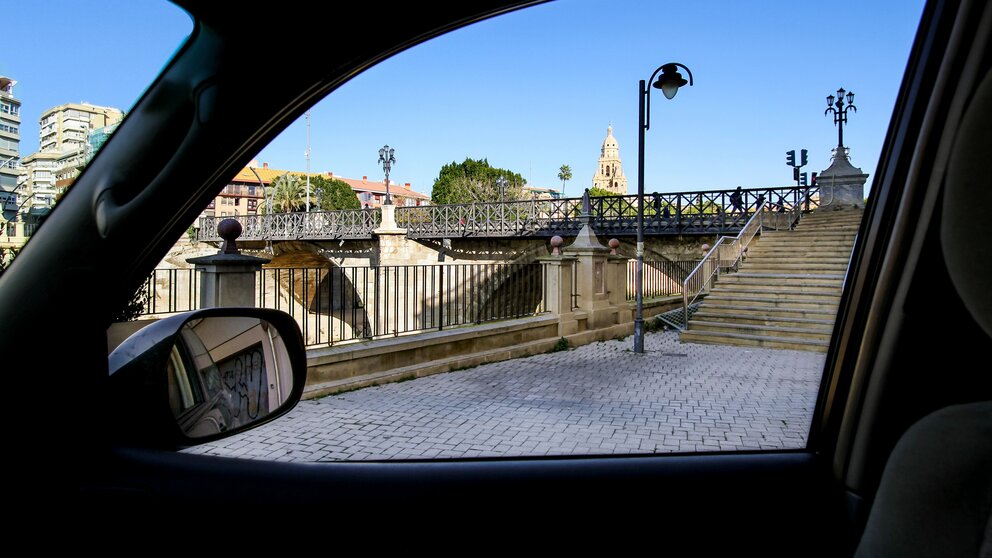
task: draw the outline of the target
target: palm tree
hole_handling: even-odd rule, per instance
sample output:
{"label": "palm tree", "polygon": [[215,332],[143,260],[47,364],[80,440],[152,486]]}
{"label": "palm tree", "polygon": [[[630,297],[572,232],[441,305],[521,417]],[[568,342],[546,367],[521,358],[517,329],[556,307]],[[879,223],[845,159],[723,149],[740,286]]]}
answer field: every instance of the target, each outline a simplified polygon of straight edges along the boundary
{"label": "palm tree", "polygon": [[273,210],[279,212],[291,212],[296,210],[304,203],[305,197],[305,187],[298,175],[285,174],[276,179],[270,186],[275,188],[273,196]]}
{"label": "palm tree", "polygon": [[558,174],[558,178],[562,181],[562,197],[564,197],[565,187],[565,182],[572,178],[572,172],[570,166],[565,164],[560,167],[560,170]]}

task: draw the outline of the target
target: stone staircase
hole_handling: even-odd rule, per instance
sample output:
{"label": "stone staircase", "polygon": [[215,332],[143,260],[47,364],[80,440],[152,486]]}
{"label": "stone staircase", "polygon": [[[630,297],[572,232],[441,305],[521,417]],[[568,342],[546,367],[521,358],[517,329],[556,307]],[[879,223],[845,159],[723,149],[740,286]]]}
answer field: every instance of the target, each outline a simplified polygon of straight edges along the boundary
{"label": "stone staircase", "polygon": [[825,352],[828,347],[853,244],[862,216],[862,210],[850,209],[838,211],[819,211],[803,217],[794,231],[765,231],[750,246],[747,257],[737,273],[721,275],[717,283],[693,316],[680,338],[684,342],[737,345]]}

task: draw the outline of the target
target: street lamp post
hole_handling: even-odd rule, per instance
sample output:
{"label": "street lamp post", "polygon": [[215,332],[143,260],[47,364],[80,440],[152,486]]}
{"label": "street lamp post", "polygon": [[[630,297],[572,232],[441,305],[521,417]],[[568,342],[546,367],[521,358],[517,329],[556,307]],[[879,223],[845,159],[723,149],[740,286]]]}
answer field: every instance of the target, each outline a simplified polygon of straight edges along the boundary
{"label": "street lamp post", "polygon": [[311,113],[308,109],[306,113],[307,131],[307,142],[305,154],[306,160],[306,212],[310,213],[310,158],[311,154],[310,141],[310,121]]}
{"label": "street lamp post", "polygon": [[[687,84],[693,86],[693,78],[691,72],[685,65],[678,63],[669,63],[658,67],[647,81],[639,80],[639,102],[638,150],[637,235],[636,255],[637,259],[635,280],[636,308],[634,327],[634,353],[644,353],[643,287],[644,223],[644,187],[645,131],[650,128],[650,94],[646,84],[659,77],[651,86],[661,90],[665,97],[670,100],[676,95],[679,88]],[[689,78],[687,82],[678,71],[679,66],[685,70]]]}
{"label": "street lamp post", "polygon": [[[8,167],[12,169],[16,167],[10,165],[10,162],[20,157],[16,153],[15,155],[8,157],[4,160],[0,162],[0,168]],[[9,197],[5,195],[0,201],[0,217],[1,219],[4,211],[5,211],[5,207]],[[14,198],[12,203],[17,204],[16,184],[15,189],[7,193],[9,194],[13,194]],[[15,216],[16,219],[16,213]]]}
{"label": "street lamp post", "polygon": [[[824,114],[833,113],[834,122],[838,127],[838,155],[843,155],[843,126],[847,121],[847,114],[848,110],[858,111],[853,103],[854,92],[846,92],[843,88],[837,89],[837,99],[832,95],[827,95],[827,108]],[[845,104],[845,92],[847,101]]]}
{"label": "street lamp post", "polygon": [[384,205],[392,205],[392,202],[389,187],[389,176],[392,165],[395,164],[394,149],[389,147],[388,144],[382,147],[379,151],[379,162],[382,166],[385,176],[386,197]]}

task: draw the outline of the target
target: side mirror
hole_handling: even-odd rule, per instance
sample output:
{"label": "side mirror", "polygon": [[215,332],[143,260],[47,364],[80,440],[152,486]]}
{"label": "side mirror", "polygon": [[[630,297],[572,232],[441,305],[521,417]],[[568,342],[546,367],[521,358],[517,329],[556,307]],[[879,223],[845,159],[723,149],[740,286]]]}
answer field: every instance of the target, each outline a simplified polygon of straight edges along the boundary
{"label": "side mirror", "polygon": [[212,308],[169,317],[148,326],[128,338],[109,357],[110,411],[107,415],[115,443],[166,448],[180,448],[226,437],[268,422],[290,411],[301,398],[306,376],[306,354],[299,327],[291,316],[280,311],[252,308]]}

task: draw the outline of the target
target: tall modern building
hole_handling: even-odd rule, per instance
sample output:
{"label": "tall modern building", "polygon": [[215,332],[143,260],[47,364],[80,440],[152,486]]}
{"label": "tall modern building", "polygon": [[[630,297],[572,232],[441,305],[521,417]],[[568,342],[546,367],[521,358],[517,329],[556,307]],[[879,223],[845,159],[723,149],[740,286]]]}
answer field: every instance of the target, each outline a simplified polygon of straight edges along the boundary
{"label": "tall modern building", "polygon": [[97,106],[87,103],[67,103],[47,110],[40,116],[39,151],[23,158],[23,169],[26,179],[19,193],[21,205],[29,198],[33,199],[27,207],[51,207],[59,190],[68,186],[95,151],[90,136],[95,132],[103,139],[98,142],[101,147],[107,136],[123,118],[123,112],[117,108]]}
{"label": "tall modern building", "polygon": [[120,121],[123,117],[122,111],[116,108],[98,106],[87,103],[68,103],[51,108],[42,114],[39,121],[40,129],[39,151],[64,153],[85,151],[89,143],[89,133],[93,130],[111,125]]}
{"label": "tall modern building", "polygon": [[614,193],[622,195],[627,195],[627,180],[623,172],[621,160],[619,154],[619,148],[610,124],[607,131],[607,135],[602,144],[599,162],[592,186],[608,190]]}
{"label": "tall modern building", "polygon": [[0,76],[0,211],[6,221],[12,218],[17,206],[16,195],[15,191],[17,187],[20,162],[19,144],[20,138],[20,112],[21,102],[14,97],[14,87],[17,82],[9,77]]}

